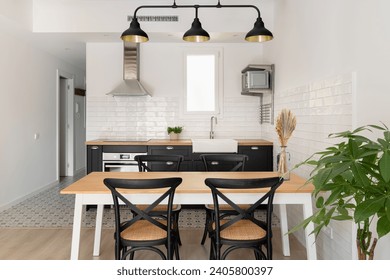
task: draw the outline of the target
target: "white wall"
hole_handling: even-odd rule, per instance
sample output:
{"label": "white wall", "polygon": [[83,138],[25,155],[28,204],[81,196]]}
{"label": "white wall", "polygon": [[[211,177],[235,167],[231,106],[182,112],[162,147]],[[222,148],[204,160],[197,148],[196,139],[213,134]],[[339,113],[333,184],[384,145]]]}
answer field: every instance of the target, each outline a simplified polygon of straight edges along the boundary
{"label": "white wall", "polygon": [[87,140],[102,138],[132,138],[136,137],[159,138],[167,138],[166,127],[170,125],[184,125],[183,138],[208,138],[210,128],[210,117],[185,119],[180,116],[180,107],[181,99],[184,93],[184,74],[183,50],[190,48],[202,48],[215,47],[223,50],[223,63],[224,67],[223,84],[223,103],[224,109],[223,116],[218,116],[218,123],[215,128],[215,134],[217,138],[231,137],[238,138],[260,138],[261,132],[258,117],[259,97],[241,96],[241,70],[249,63],[262,63],[262,46],[257,44],[209,44],[205,45],[156,43],[141,45],[140,54],[140,79],[146,88],[151,92],[153,97],[116,97],[106,96],[106,93],[113,89],[122,79],[123,57],[122,43],[88,43],[87,51]]}
{"label": "white wall", "polygon": [[32,23],[33,19],[32,14],[33,0],[11,0],[13,1],[5,0],[0,0],[0,16],[3,16],[13,21],[16,21],[18,25],[28,30],[32,30]]}
{"label": "white wall", "polygon": [[[56,115],[56,71],[59,69],[75,75],[75,85],[79,87],[84,86],[84,72],[48,54],[33,47],[30,42],[22,37],[12,35],[7,32],[8,21],[1,21],[0,38],[0,82],[1,86],[0,95],[2,107],[0,111],[0,117],[2,121],[0,139],[0,176],[2,180],[0,186],[0,208],[5,207],[15,201],[56,181],[57,148],[56,131],[57,120]],[[34,140],[34,133],[39,133],[39,140]],[[13,32],[13,26],[8,29]]]}
{"label": "white wall", "polygon": [[[265,45],[265,56],[276,64],[276,96],[315,83],[319,83],[346,74],[356,75],[356,79],[352,84],[355,93],[352,97],[352,117],[350,126],[354,127],[367,124],[378,124],[381,120],[389,125],[390,111],[387,107],[390,101],[390,85],[388,81],[388,67],[390,60],[390,25],[387,14],[390,7],[390,2],[383,0],[368,1],[360,0],[331,1],[276,0],[274,10],[275,21],[273,31],[275,39]],[[347,246],[354,246],[350,231],[346,228],[336,229],[335,238],[332,244],[347,242]],[[323,258],[341,258],[350,259],[355,257],[346,252],[342,255],[332,255],[333,248],[328,246],[319,247],[319,256]],[[379,241],[377,248],[377,257],[383,259],[389,259],[390,255],[387,249],[390,245],[388,238]],[[327,133],[335,132],[341,128],[337,125],[329,127]],[[308,139],[316,140],[314,136],[307,135]],[[265,125],[262,130],[270,129]]]}
{"label": "white wall", "polygon": [[[287,148],[291,159],[290,168],[308,158],[314,153],[324,149],[332,144],[331,140],[327,138],[328,134],[333,131],[341,131],[350,130],[352,126],[352,100],[354,84],[354,75],[351,73],[333,77],[286,90],[278,91],[275,94],[275,117],[284,108],[291,109],[297,119],[297,126],[288,142]],[[350,221],[342,224],[336,223],[329,224],[333,231],[333,241],[330,233],[320,235],[317,240],[318,256],[321,259],[351,259],[351,226]],[[302,207],[288,205],[287,210],[290,229],[301,221],[303,213]],[[275,146],[274,151],[275,155],[279,152],[278,141],[274,126],[268,125],[262,125],[262,137],[273,141]],[[308,179],[311,169],[308,167],[299,167],[293,171],[303,177]],[[304,239],[303,230],[295,234],[304,245]]]}

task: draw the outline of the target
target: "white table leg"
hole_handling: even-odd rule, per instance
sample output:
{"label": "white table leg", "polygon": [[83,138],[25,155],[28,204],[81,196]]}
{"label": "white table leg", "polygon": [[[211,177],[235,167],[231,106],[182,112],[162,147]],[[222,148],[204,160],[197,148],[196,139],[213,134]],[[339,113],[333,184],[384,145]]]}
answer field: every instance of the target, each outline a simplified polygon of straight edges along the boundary
{"label": "white table leg", "polygon": [[[306,243],[307,259],[310,260],[317,260],[317,256],[315,238],[314,234],[310,234],[314,229],[314,225],[313,223],[309,223],[305,229],[305,237]],[[313,214],[312,203],[311,195],[308,194],[305,202],[303,205],[303,218],[305,219],[309,217]]]}
{"label": "white table leg", "polygon": [[99,256],[100,254],[101,237],[102,229],[102,221],[103,217],[104,205],[100,204],[98,206],[97,204],[96,223],[95,230],[94,245],[93,252],[93,256]]}
{"label": "white table leg", "polygon": [[74,215],[73,224],[72,236],[71,253],[70,259],[73,260],[77,260],[79,256],[80,236],[81,232],[82,212],[83,212],[82,195],[80,195],[76,194],[75,199]]}
{"label": "white table leg", "polygon": [[281,233],[282,245],[283,255],[286,256],[290,256],[289,236],[287,233],[288,233],[288,221],[287,216],[286,205],[284,204],[279,204],[280,217]]}

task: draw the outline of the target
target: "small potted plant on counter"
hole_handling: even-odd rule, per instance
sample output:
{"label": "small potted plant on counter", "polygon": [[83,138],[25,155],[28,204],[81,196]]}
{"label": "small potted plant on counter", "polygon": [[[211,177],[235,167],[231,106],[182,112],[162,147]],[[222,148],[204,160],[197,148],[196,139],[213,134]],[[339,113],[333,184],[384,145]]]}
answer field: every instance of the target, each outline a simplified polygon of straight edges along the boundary
{"label": "small potted plant on counter", "polygon": [[179,138],[179,136],[183,129],[184,128],[180,126],[177,126],[173,127],[169,127],[168,126],[167,131],[170,137],[170,140],[178,140]]}

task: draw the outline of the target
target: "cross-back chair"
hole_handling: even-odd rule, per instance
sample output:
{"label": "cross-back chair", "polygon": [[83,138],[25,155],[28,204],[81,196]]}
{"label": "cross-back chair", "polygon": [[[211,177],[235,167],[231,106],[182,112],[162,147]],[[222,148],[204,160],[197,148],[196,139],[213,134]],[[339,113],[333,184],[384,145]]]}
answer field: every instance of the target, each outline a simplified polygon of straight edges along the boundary
{"label": "cross-back chair", "polygon": [[[104,183],[111,191],[114,203],[115,221],[115,259],[133,259],[135,251],[144,250],[149,250],[158,254],[163,259],[173,259],[173,255],[176,254],[176,259],[179,259],[178,242],[178,234],[173,225],[172,219],[166,218],[171,216],[173,211],[172,208],[175,191],[182,181],[182,178],[175,178],[149,179],[122,179],[108,178],[104,179]],[[141,209],[125,197],[126,190],[139,190],[141,189],[161,189],[162,193],[158,198],[145,209]],[[158,218],[152,214],[153,210],[160,205],[163,201],[167,201],[165,214]],[[120,213],[127,208],[136,215],[131,216]],[[158,246],[163,244],[166,248],[166,255]]]}
{"label": "cross-back chair", "polygon": [[[181,155],[137,155],[133,158],[138,164],[139,172],[159,172],[176,171],[180,171],[180,167],[185,157]],[[172,216],[174,220],[174,226],[177,232],[179,232],[179,217],[181,210],[181,204],[174,204],[172,208]],[[156,207],[152,213],[157,216],[161,215],[166,212],[166,205],[161,205]],[[149,205],[138,205],[139,208],[144,209]],[[180,237],[179,233],[179,245],[182,245]]]}
{"label": "cross-back chair", "polygon": [[[214,207],[212,222],[208,224],[211,243],[210,248],[210,259],[225,259],[229,253],[240,248],[249,248],[254,250],[255,259],[263,259],[272,260],[272,224],[273,200],[276,190],[282,183],[284,179],[277,177],[272,178],[250,179],[227,179],[209,178],[205,180],[206,185],[211,189],[213,199]],[[257,196],[256,201],[248,208],[242,208],[230,198],[229,191],[239,189],[251,189],[250,195],[253,197]],[[266,205],[266,220],[264,221],[259,219],[254,215],[254,211],[264,202]],[[236,214],[227,216],[221,211],[221,207],[224,203],[227,204],[235,210]],[[222,245],[228,246],[223,252]]]}
{"label": "cross-back chair", "polygon": [[[217,171],[236,172],[245,170],[245,164],[248,160],[248,156],[241,154],[203,154],[199,156],[204,165],[205,171]],[[206,217],[204,231],[201,242],[202,246],[205,243],[207,235],[208,229],[208,224],[210,223],[212,214],[214,210],[214,205],[210,204],[205,205],[206,213]],[[230,213],[234,214],[236,212],[229,205],[225,205],[220,211],[224,211],[226,215]],[[249,207],[249,205],[241,205],[244,207]]]}
{"label": "cross-back chair", "polygon": [[248,160],[248,156],[241,154],[203,154],[199,156],[203,163],[206,171],[245,171],[245,164]]}
{"label": "cross-back chair", "polygon": [[179,171],[181,164],[184,160],[184,156],[180,155],[137,155],[133,158],[137,161],[140,172],[154,172]]}

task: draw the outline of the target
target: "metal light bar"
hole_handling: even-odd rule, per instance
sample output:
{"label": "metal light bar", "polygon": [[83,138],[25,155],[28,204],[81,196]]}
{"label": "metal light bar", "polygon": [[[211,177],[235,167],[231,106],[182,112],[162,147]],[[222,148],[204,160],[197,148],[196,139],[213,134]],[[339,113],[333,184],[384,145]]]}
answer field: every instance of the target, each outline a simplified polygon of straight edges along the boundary
{"label": "metal light bar", "polygon": [[175,0],[174,0],[172,5],[142,5],[136,8],[130,27],[122,34],[121,38],[125,41],[138,43],[145,42],[149,40],[148,36],[140,27],[137,17],[137,12],[142,9],[154,9],[169,8],[173,9],[182,8],[191,8],[196,10],[196,16],[194,22],[190,30],[187,31],[183,37],[184,40],[194,42],[200,42],[207,41],[209,38],[208,33],[202,29],[201,24],[198,18],[198,9],[205,8],[252,8],[257,11],[258,17],[252,30],[248,32],[245,39],[250,42],[262,42],[270,40],[273,38],[272,33],[264,27],[264,23],[261,18],[260,10],[254,5],[222,5],[219,0],[216,5],[201,5],[197,4],[193,5],[177,5]]}

